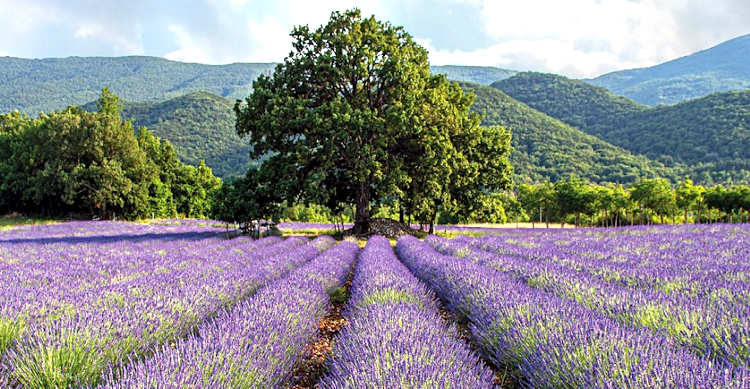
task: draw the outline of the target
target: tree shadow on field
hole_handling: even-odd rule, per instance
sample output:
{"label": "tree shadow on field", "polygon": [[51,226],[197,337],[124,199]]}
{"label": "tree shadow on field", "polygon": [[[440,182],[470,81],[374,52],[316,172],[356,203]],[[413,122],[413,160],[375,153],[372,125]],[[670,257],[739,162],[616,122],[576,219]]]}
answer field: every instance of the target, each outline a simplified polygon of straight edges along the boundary
{"label": "tree shadow on field", "polygon": [[134,242],[152,241],[152,240],[169,242],[181,240],[186,241],[196,241],[220,237],[226,237],[225,233],[217,231],[207,231],[203,232],[175,232],[155,233],[133,234],[93,235],[89,236],[55,237],[25,237],[4,239],[0,236],[0,245],[35,244],[39,245],[60,243],[73,245],[78,244],[87,244],[92,243],[99,244],[114,243],[123,241]]}

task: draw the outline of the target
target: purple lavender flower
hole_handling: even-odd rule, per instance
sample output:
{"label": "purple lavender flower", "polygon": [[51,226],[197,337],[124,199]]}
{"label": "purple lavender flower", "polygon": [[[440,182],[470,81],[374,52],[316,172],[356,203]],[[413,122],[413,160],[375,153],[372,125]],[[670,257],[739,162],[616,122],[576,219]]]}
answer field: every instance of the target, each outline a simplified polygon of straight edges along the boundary
{"label": "purple lavender flower", "polygon": [[319,384],[324,388],[360,388],[433,387],[492,388],[492,374],[457,336],[454,328],[445,326],[437,312],[435,296],[398,261],[388,240],[382,237],[371,237],[361,255],[353,281],[352,294],[346,314],[349,321],[336,340],[328,373]]}

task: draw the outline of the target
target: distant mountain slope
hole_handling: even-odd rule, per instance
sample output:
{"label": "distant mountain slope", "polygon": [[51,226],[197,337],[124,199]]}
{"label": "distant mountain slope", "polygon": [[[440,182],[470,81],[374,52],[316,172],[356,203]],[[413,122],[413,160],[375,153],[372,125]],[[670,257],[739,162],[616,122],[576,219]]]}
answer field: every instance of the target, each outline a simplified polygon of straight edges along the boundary
{"label": "distant mountain slope", "polygon": [[249,95],[254,80],[262,73],[273,71],[275,64],[251,64],[207,65],[177,62],[154,57],[79,57],[38,59],[24,59],[0,56],[0,112],[7,112],[16,109],[34,115],[63,108],[72,104],[81,105],[97,99],[103,87],[107,87],[124,100],[137,102],[169,99],[197,91],[206,91],[229,98],[240,98]]}
{"label": "distant mountain slope", "polygon": [[[233,110],[233,102],[220,96],[205,92],[196,92],[158,103],[124,103],[123,118],[134,119],[134,127],[148,127],[154,134],[171,142],[181,160],[190,164],[196,165],[203,159],[218,177],[243,176],[252,163],[249,157],[250,146],[235,133],[235,116]],[[88,110],[96,110],[95,102],[82,106]]]}
{"label": "distant mountain slope", "polygon": [[476,66],[466,66],[447,65],[443,66],[431,66],[431,72],[434,74],[445,74],[447,78],[452,80],[470,82],[483,85],[490,85],[491,83],[511,77],[519,72],[510,70],[492,67]]}
{"label": "distant mountain slope", "polygon": [[616,96],[601,88],[559,76],[525,73],[492,85],[536,109],[584,131],[637,154],[641,154],[669,165],[687,165],[685,172],[695,180],[706,183],[721,182],[750,182],[750,91],[737,91],[720,93],[670,106],[647,108],[622,97]]}
{"label": "distant mountain slope", "polygon": [[629,99],[615,95],[606,89],[554,74],[549,74],[525,72],[504,80],[493,83],[491,86],[501,90],[510,96],[537,110],[596,136],[601,135],[595,130],[603,126],[609,127],[612,123],[616,123],[621,116],[636,112],[640,112],[648,109],[648,107],[637,103]]}
{"label": "distant mountain slope", "polygon": [[620,124],[614,123],[608,131],[600,136],[633,151],[668,163],[675,162],[690,165],[689,174],[699,181],[707,183],[718,182],[750,183],[750,90],[718,93],[702,98],[688,101],[672,106],[661,107],[628,115]]}
{"label": "distant mountain slope", "polygon": [[[42,112],[49,112],[60,109],[72,104],[79,105],[85,104],[98,98],[103,87],[107,87],[124,100],[134,102],[161,101],[199,91],[205,91],[231,99],[244,98],[252,91],[252,83],[260,74],[272,72],[276,64],[270,63],[239,63],[227,65],[208,65],[177,62],[155,57],[131,56],[127,57],[80,57],[37,59],[25,59],[9,57],[0,57],[0,112],[8,112],[15,109],[35,116]],[[446,74],[451,79],[471,81],[487,85],[515,74],[513,71],[489,67],[461,66],[436,66],[432,71]]]}
{"label": "distant mountain slope", "polygon": [[619,95],[627,97],[645,105],[673,104],[690,99],[706,96],[711,93],[750,88],[750,35],[745,35],[725,42],[706,50],[652,67],[614,72],[586,81],[608,89]]}
{"label": "distant mountain slope", "polygon": [[486,116],[483,125],[500,125],[511,129],[514,150],[511,157],[517,182],[536,181],[547,179],[554,181],[574,174],[595,182],[613,182],[626,183],[636,181],[642,177],[663,177],[674,178],[678,175],[674,170],[649,160],[642,156],[635,156],[628,151],[613,145],[548,116],[512,98],[498,89],[467,83],[460,83],[463,88],[474,92],[477,96],[472,109],[485,112]]}

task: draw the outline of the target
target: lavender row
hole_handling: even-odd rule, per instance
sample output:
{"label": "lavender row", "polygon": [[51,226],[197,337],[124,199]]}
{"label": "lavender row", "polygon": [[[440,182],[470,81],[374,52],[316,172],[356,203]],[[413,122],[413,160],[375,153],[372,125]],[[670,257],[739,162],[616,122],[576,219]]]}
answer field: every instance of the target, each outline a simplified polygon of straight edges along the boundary
{"label": "lavender row", "polygon": [[359,251],[358,245],[350,242],[343,242],[323,253],[285,278],[274,283],[263,289],[256,295],[201,326],[195,335],[179,341],[172,347],[163,348],[152,357],[144,361],[132,364],[123,370],[113,370],[105,379],[104,388],[200,387],[225,388],[278,387],[287,382],[293,365],[310,339],[315,335],[319,321],[328,309],[328,290],[343,283]]}
{"label": "lavender row", "polygon": [[426,240],[444,254],[461,256],[485,266],[507,273],[510,277],[563,298],[572,299],[591,309],[602,313],[628,326],[649,328],[656,331],[664,331],[682,344],[690,347],[699,354],[716,358],[724,362],[747,367],[750,360],[750,319],[747,315],[747,307],[724,306],[720,310],[703,300],[681,295],[667,295],[658,291],[629,288],[606,282],[579,271],[554,263],[547,263],[517,256],[501,255],[477,249],[464,240],[450,240],[431,236]]}
{"label": "lavender row", "polygon": [[666,294],[654,290],[631,288],[607,282],[580,271],[574,270],[559,264],[530,259],[520,256],[495,254],[472,247],[471,242],[464,239],[449,240],[431,236],[427,241],[441,252],[451,255],[465,256],[482,264],[507,273],[533,287],[538,288],[565,298],[573,299],[626,325],[664,331],[681,343],[691,347],[699,354],[713,357],[740,366],[748,367],[750,363],[750,320],[746,305],[722,304],[679,294]]}
{"label": "lavender row", "polygon": [[[224,240],[211,231],[190,229],[161,229],[149,234],[135,234],[131,231],[132,225],[123,223],[89,223],[87,231],[77,223],[69,223],[29,230],[19,237],[4,233],[0,239],[0,297],[0,317],[5,318],[20,314],[33,318],[40,312],[54,315],[57,308],[80,300],[80,296],[89,290],[127,281],[156,272],[168,272],[174,268],[191,266],[194,261],[201,261],[238,246],[242,246],[241,254],[245,251],[254,249],[256,244],[246,239]],[[73,236],[65,238],[49,238],[52,232],[59,233],[66,230]],[[159,231],[164,237],[175,236],[175,239],[154,238]]]}
{"label": "lavender row", "polygon": [[529,234],[523,238],[524,248],[505,238],[490,235],[474,241],[476,245],[504,254],[513,254],[544,261],[553,261],[572,268],[586,272],[598,278],[625,286],[659,290],[671,294],[684,294],[719,302],[747,306],[750,302],[750,264],[746,260],[750,255],[750,230],[745,226],[714,226],[683,227],[631,228],[613,230],[540,234]]}
{"label": "lavender row", "polygon": [[698,356],[666,337],[624,326],[600,313],[588,309],[574,301],[563,299],[515,280],[503,273],[470,261],[440,254],[427,244],[410,237],[400,238],[397,247],[397,252],[406,265],[421,279],[427,283],[456,310],[469,318],[473,335],[488,356],[500,365],[517,366],[524,385],[532,387],[651,388],[697,388],[750,387],[750,376],[745,369],[722,365]]}
{"label": "lavender row", "polygon": [[[129,246],[124,242],[102,250],[84,249],[80,247],[77,256],[62,260],[56,259],[41,263],[23,264],[3,272],[0,284],[0,355],[17,336],[31,326],[43,326],[52,321],[81,315],[82,310],[108,309],[109,303],[124,304],[126,299],[146,299],[149,297],[136,294],[145,285],[152,285],[155,279],[172,278],[182,281],[184,273],[190,276],[203,271],[214,271],[218,269],[235,267],[243,262],[236,259],[251,259],[246,255],[258,249],[281,241],[275,238],[256,241],[237,239],[230,241],[214,239],[201,240],[189,250],[181,248],[190,246],[186,240],[178,240],[175,245],[161,245],[159,250],[139,244]],[[197,269],[199,272],[188,272],[187,269]],[[219,261],[216,257],[225,258]]]}
{"label": "lavender row", "polygon": [[[23,323],[21,336],[2,358],[2,373],[21,386],[34,387],[39,386],[64,387],[97,381],[105,366],[128,356],[136,357],[148,351],[153,345],[165,343],[186,333],[198,323],[213,314],[225,304],[232,304],[232,300],[253,292],[268,277],[272,276],[271,272],[256,272],[247,267],[265,257],[302,246],[303,240],[272,240],[256,243],[260,249],[247,256],[207,258],[200,265],[188,260],[186,266],[174,271],[157,272],[150,275],[88,291],[80,295],[80,301],[68,305],[70,313],[60,314],[40,320]],[[251,277],[242,278],[243,272]],[[186,263],[178,260],[176,264]]]}
{"label": "lavender row", "polygon": [[[160,244],[150,235],[123,234],[122,227],[127,232],[132,225],[123,223],[90,223],[88,232],[75,222],[71,225],[55,225],[53,230],[57,233],[67,227],[75,237],[63,238],[69,241],[49,243],[50,227],[29,229],[23,238],[8,239],[9,235],[3,235],[0,246],[6,253],[20,262],[9,265],[0,272],[0,355],[28,328],[80,314],[81,307],[105,306],[110,300],[121,301],[124,295],[130,294],[129,288],[142,284],[155,274],[165,277],[173,271],[181,272],[194,266],[204,268],[218,256],[232,254],[228,259],[249,253],[260,247],[274,243],[277,239],[256,241],[237,239],[230,241],[216,238],[215,234],[204,231],[179,231],[180,239]],[[100,234],[95,237],[127,236],[133,239],[91,243],[93,233]],[[186,249],[191,241],[184,238],[201,236],[195,242],[197,247]],[[234,266],[231,262],[211,264],[214,268],[219,265]],[[148,235],[148,239],[135,239]]]}
{"label": "lavender row", "polygon": [[455,328],[444,326],[437,310],[435,296],[398,261],[388,239],[381,237],[371,237],[360,257],[353,281],[350,302],[345,314],[348,322],[335,342],[328,373],[319,384],[323,388],[368,388],[427,387],[492,388],[492,374],[458,337]]}
{"label": "lavender row", "polygon": [[[263,285],[281,276],[319,253],[313,244],[305,244],[303,239],[295,238],[282,241],[270,239],[248,255],[232,255],[238,252],[228,252],[222,257],[209,256],[203,261],[171,271],[153,274],[91,291],[72,307],[73,312],[50,322],[33,323],[27,327],[13,347],[3,356],[3,371],[18,385],[31,387],[46,386],[63,387],[96,383],[107,365],[125,363],[124,358],[136,359],[149,352],[156,345],[168,343],[191,332],[194,327],[224,307],[231,306]],[[328,237],[317,240],[325,246],[332,244],[332,239]]]}

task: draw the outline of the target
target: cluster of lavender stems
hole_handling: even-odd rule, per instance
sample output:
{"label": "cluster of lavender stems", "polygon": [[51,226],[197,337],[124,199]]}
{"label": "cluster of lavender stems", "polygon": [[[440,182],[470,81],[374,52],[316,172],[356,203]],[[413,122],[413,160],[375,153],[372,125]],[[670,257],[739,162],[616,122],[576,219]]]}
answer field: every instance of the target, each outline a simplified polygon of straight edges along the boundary
{"label": "cluster of lavender stems", "polygon": [[[147,226],[104,222],[81,225],[73,223],[41,229],[40,236],[27,235],[23,238],[2,237],[3,256],[18,259],[7,264],[1,283],[25,279],[18,288],[3,289],[2,314],[0,330],[9,335],[0,362],[0,373],[10,386],[31,387],[68,387],[96,384],[108,366],[119,366],[149,354],[154,347],[172,342],[192,332],[201,322],[252,294],[259,288],[298,267],[334,241],[329,236],[308,244],[301,238],[286,239],[267,238],[256,241],[246,238],[227,240],[220,236],[218,230],[187,226]],[[48,261],[36,258],[40,254],[49,255]]]}
{"label": "cluster of lavender stems", "polygon": [[502,272],[465,258],[459,258],[439,253],[428,244],[411,237],[403,237],[397,243],[397,254],[416,276],[425,282],[455,310],[469,318],[473,336],[481,346],[486,356],[499,365],[515,366],[522,385],[530,387],[568,388],[573,387],[605,388],[750,388],[750,376],[746,369],[700,357],[668,336],[627,326],[574,300],[560,297],[529,285]]}
{"label": "cluster of lavender stems", "polygon": [[396,257],[388,239],[377,236],[369,239],[360,257],[352,283],[351,296],[345,314],[348,322],[335,341],[328,372],[318,385],[323,388],[470,388],[492,388],[493,374],[467,346],[459,339],[454,327],[446,326],[439,315],[434,293],[428,290]]}
{"label": "cluster of lavender stems", "polygon": [[289,384],[291,370],[307,344],[317,332],[319,321],[329,309],[329,292],[343,283],[359,252],[359,247],[353,242],[343,242],[319,255],[284,278],[265,287],[252,297],[229,310],[223,311],[215,318],[201,325],[195,334],[157,352],[151,358],[131,364],[124,369],[110,371],[104,381],[103,388],[161,388],[165,387],[208,388],[274,388]]}
{"label": "cluster of lavender stems", "polygon": [[[713,279],[721,278],[726,269],[722,262],[739,262],[726,253],[748,253],[738,248],[714,250],[713,262],[718,265],[712,266],[705,253],[694,253],[688,261],[694,271],[692,275],[682,260],[674,255],[669,259],[661,259],[656,248],[643,241],[642,246],[652,246],[647,254],[624,256],[623,251],[612,249],[604,253],[618,253],[616,263],[611,260],[612,256],[597,259],[604,252],[591,249],[570,253],[571,249],[559,248],[540,239],[529,239],[524,241],[525,246],[518,246],[495,236],[476,239],[463,237],[451,240],[431,236],[427,241],[443,253],[462,256],[504,272],[528,284],[565,298],[573,299],[628,326],[649,328],[655,331],[663,331],[701,355],[746,368],[750,365],[750,314],[747,301],[748,288],[744,281],[731,281],[732,287],[726,287],[727,281],[702,282],[709,274]],[[622,277],[608,278],[598,276],[594,266],[604,269],[615,268]],[[670,292],[657,288],[649,288],[644,285],[659,285],[658,278],[671,280],[675,285]],[[716,288],[712,294],[696,293],[709,285],[718,286],[720,282],[725,288]],[[662,231],[661,235],[670,236],[670,245],[678,245],[685,240]],[[576,240],[576,247],[589,247],[586,239]],[[629,279],[631,275],[640,281],[623,284],[620,280]],[[679,285],[691,282],[690,293]],[[723,247],[722,239],[714,237],[716,246]],[[651,272],[653,267],[663,267],[663,271]],[[657,246],[666,251],[669,246],[662,243]],[[607,238],[602,238],[603,246],[608,247]],[[690,245],[700,238],[689,239]],[[631,240],[644,240],[625,235]],[[742,248],[742,241],[733,245]],[[622,243],[622,237],[613,239]],[[643,272],[636,277],[637,270]],[[650,280],[648,274],[655,274]],[[559,242],[560,235],[555,236]]]}

